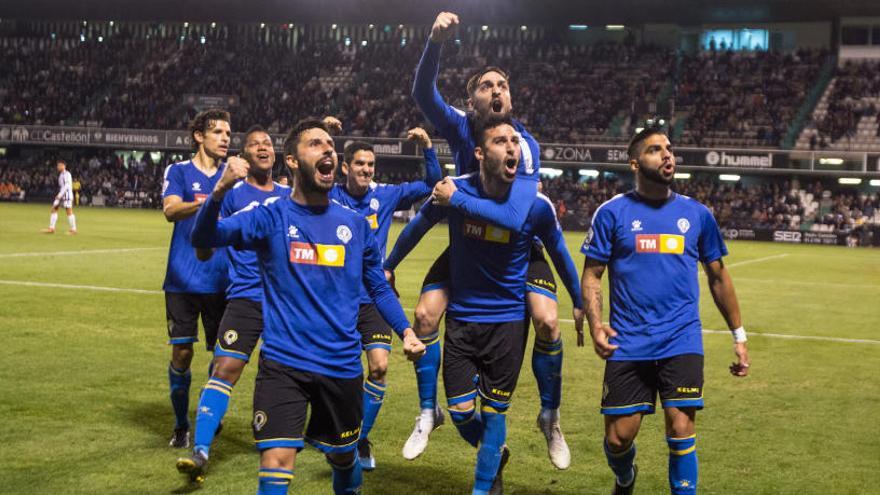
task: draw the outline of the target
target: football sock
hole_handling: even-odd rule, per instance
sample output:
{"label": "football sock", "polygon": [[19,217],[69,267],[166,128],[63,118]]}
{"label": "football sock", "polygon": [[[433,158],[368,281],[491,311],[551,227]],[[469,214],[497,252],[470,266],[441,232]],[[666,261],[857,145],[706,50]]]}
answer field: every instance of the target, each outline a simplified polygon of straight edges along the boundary
{"label": "football sock", "polygon": [[483,426],[481,416],[474,407],[467,411],[460,411],[453,409],[448,409],[452,421],[458,430],[461,437],[474,447],[477,447],[482,436],[483,431]]}
{"label": "football sock", "polygon": [[56,225],[58,216],[57,212],[54,212],[50,214],[50,218],[49,227],[50,229],[54,229]]}
{"label": "football sock", "polygon": [[434,409],[436,405],[438,374],[441,362],[441,347],[440,343],[439,332],[433,334],[419,339],[426,347],[426,352],[414,365],[417,377],[418,391],[421,409]]}
{"label": "football sock", "polygon": [[226,413],[234,385],[216,377],[212,377],[205,386],[202,392],[197,409],[194,442],[194,450],[203,452],[207,457],[218,427]]}
{"label": "football sock", "polygon": [[69,226],[70,230],[76,230],[76,224],[75,215],[72,214],[67,216]]}
{"label": "football sock", "polygon": [[536,338],[533,348],[532,363],[533,372],[537,382],[542,409],[554,410],[560,408],[562,376],[563,346],[561,339],[549,342]]}
{"label": "football sock", "polygon": [[671,438],[667,437],[667,441],[669,448],[669,459],[668,474],[671,491],[671,493],[676,495],[683,494],[694,494],[697,492],[698,470],[698,462],[696,450],[696,434],[686,438]]}
{"label": "football sock", "polygon": [[189,392],[191,381],[191,373],[189,369],[183,370],[178,370],[173,367],[173,364],[169,364],[168,373],[170,388],[170,397],[176,420],[176,428],[189,428],[188,414]]}
{"label": "football sock", "polygon": [[357,456],[354,456],[352,463],[347,466],[339,466],[328,460],[333,469],[332,480],[332,486],[335,495],[341,495],[356,494],[360,493],[362,482],[362,468]]}
{"label": "football sock", "polygon": [[603,443],[605,453],[609,466],[616,476],[618,485],[627,486],[633,481],[634,476],[633,465],[636,453],[636,446],[634,441],[627,449],[622,452],[611,452],[606,439]]}
{"label": "football sock", "polygon": [[492,488],[502,457],[502,451],[506,438],[506,411],[508,406],[493,401],[489,404],[484,401],[481,408],[481,415],[483,426],[483,431],[478,450],[475,473],[474,493],[488,492]]}
{"label": "football sock", "polygon": [[259,471],[259,487],[257,495],[286,495],[288,492],[288,487],[294,477],[294,473],[292,470],[280,469],[261,468]]}
{"label": "football sock", "polygon": [[364,383],[363,406],[364,412],[360,437],[362,440],[366,440],[374,424],[383,403],[386,389],[385,385],[366,379]]}

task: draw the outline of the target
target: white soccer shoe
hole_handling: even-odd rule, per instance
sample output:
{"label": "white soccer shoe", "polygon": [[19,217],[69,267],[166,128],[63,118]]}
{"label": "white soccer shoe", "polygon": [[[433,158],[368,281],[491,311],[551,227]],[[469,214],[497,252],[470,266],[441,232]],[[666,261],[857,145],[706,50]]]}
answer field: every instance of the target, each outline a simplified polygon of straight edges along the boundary
{"label": "white soccer shoe", "polygon": [[571,459],[570,451],[559,425],[559,409],[555,410],[544,410],[538,415],[537,422],[538,427],[544,435],[547,442],[548,450],[548,454],[552,464],[558,469],[563,470],[567,469],[570,465]]}
{"label": "white soccer shoe", "polygon": [[416,417],[415,427],[405,444],[402,451],[403,457],[408,460],[413,460],[423,453],[426,449],[428,442],[430,433],[445,422],[445,417],[442,411],[438,408],[432,409],[423,409],[420,415]]}

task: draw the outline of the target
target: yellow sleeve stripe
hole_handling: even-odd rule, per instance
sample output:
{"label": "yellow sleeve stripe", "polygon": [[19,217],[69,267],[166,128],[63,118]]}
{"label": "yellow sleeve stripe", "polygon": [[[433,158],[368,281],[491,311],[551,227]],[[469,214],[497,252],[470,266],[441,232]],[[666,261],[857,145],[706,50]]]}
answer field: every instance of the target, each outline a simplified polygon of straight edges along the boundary
{"label": "yellow sleeve stripe", "polygon": [[671,450],[670,448],[670,453],[671,455],[682,456],[689,454],[695,451],[696,450],[696,446],[691,446],[691,447],[681,450]]}

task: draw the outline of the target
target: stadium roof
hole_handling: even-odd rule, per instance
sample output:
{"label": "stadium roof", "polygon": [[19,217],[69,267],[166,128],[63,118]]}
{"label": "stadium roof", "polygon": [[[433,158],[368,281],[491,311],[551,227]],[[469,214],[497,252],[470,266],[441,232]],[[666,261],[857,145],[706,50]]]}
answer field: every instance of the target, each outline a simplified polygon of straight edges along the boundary
{"label": "stadium roof", "polygon": [[295,22],[391,23],[408,22],[428,24],[440,9],[460,12],[467,22],[505,24],[530,24],[581,23],[591,25],[659,23],[693,24],[739,22],[829,21],[845,16],[880,16],[880,1],[876,0],[503,0],[427,0],[420,2],[409,0],[211,0],[30,0],[26,2],[1,2],[0,18],[41,19],[93,19],[143,21]]}

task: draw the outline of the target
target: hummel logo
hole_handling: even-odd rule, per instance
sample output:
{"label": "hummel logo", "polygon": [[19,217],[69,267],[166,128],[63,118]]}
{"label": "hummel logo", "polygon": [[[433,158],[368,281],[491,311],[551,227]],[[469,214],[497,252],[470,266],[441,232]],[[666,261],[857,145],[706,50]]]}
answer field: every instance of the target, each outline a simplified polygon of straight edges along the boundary
{"label": "hummel logo", "polygon": [[634,220],[632,223],[632,227],[631,231],[641,231],[642,229],[640,220]]}
{"label": "hummel logo", "polygon": [[290,238],[299,238],[298,232],[298,228],[294,226],[290,225],[288,233]]}

